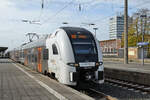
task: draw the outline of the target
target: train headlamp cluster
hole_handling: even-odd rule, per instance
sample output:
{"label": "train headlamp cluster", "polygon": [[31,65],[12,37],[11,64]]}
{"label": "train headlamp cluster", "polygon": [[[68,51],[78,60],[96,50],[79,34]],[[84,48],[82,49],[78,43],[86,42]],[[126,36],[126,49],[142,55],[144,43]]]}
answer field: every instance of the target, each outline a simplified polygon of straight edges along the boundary
{"label": "train headlamp cluster", "polygon": [[99,66],[103,65],[103,62],[98,62],[94,65]]}
{"label": "train headlamp cluster", "polygon": [[75,67],[73,66],[77,67],[80,65],[76,63],[67,63],[67,65],[71,66]]}
{"label": "train headlamp cluster", "polygon": [[[75,63],[67,63],[67,65],[75,67],[79,67],[79,64]],[[95,66],[99,66],[103,65],[103,62],[99,62],[95,63]]]}

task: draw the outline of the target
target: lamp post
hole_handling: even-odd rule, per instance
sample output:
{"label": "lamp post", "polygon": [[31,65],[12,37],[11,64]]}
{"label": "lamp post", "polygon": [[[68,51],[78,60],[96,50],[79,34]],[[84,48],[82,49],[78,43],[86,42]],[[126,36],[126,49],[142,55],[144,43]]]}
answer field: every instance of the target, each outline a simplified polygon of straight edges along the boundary
{"label": "lamp post", "polygon": [[95,38],[96,36],[96,31],[99,29],[97,28],[93,28],[95,31]]}
{"label": "lamp post", "polygon": [[[144,42],[144,37],[145,31],[143,31],[143,23],[142,18],[146,18],[148,16],[144,15],[139,16],[141,17],[141,30],[142,38],[142,42]],[[142,65],[144,65],[144,44],[142,47]]]}
{"label": "lamp post", "polygon": [[79,26],[85,25],[92,26],[96,25],[93,23],[81,23],[81,25]]}

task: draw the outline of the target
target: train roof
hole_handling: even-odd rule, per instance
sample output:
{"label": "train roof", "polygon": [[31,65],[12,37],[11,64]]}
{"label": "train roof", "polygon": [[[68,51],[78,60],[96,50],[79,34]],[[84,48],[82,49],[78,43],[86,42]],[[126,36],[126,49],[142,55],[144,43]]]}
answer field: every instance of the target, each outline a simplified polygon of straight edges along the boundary
{"label": "train roof", "polygon": [[62,29],[66,31],[71,31],[69,30],[76,31],[85,31],[88,32],[86,31],[90,32],[84,28],[78,27],[60,27],[60,29]]}
{"label": "train roof", "polygon": [[22,49],[26,49],[36,47],[46,46],[46,38],[42,38],[37,40],[36,40],[32,42],[30,42],[24,45],[22,45]]}

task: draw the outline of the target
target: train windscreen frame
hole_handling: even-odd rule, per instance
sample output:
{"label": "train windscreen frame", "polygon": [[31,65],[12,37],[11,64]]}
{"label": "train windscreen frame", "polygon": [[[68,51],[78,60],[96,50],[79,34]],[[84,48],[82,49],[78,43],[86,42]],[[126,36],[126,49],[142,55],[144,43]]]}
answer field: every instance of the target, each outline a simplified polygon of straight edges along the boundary
{"label": "train windscreen frame", "polygon": [[86,30],[82,30],[78,29],[79,30],[75,29],[77,30],[69,29],[71,30],[65,30],[68,35],[69,39],[70,39],[74,54],[75,60],[76,63],[83,62],[98,62],[98,52],[95,40],[91,32],[90,32]]}

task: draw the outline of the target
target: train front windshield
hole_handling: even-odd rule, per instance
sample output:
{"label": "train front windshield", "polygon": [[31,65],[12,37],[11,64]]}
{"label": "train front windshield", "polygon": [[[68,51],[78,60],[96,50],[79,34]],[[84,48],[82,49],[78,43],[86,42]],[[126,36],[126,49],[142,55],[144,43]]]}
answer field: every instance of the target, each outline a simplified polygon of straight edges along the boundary
{"label": "train front windshield", "polygon": [[87,44],[81,43],[83,44],[73,44],[74,50],[76,55],[77,54],[96,54],[96,52],[95,47],[91,44]]}
{"label": "train front windshield", "polygon": [[95,41],[93,36],[90,32],[86,31],[88,32],[75,32],[75,34],[71,34],[70,37],[74,53],[76,62],[97,62],[98,60],[97,49]]}

